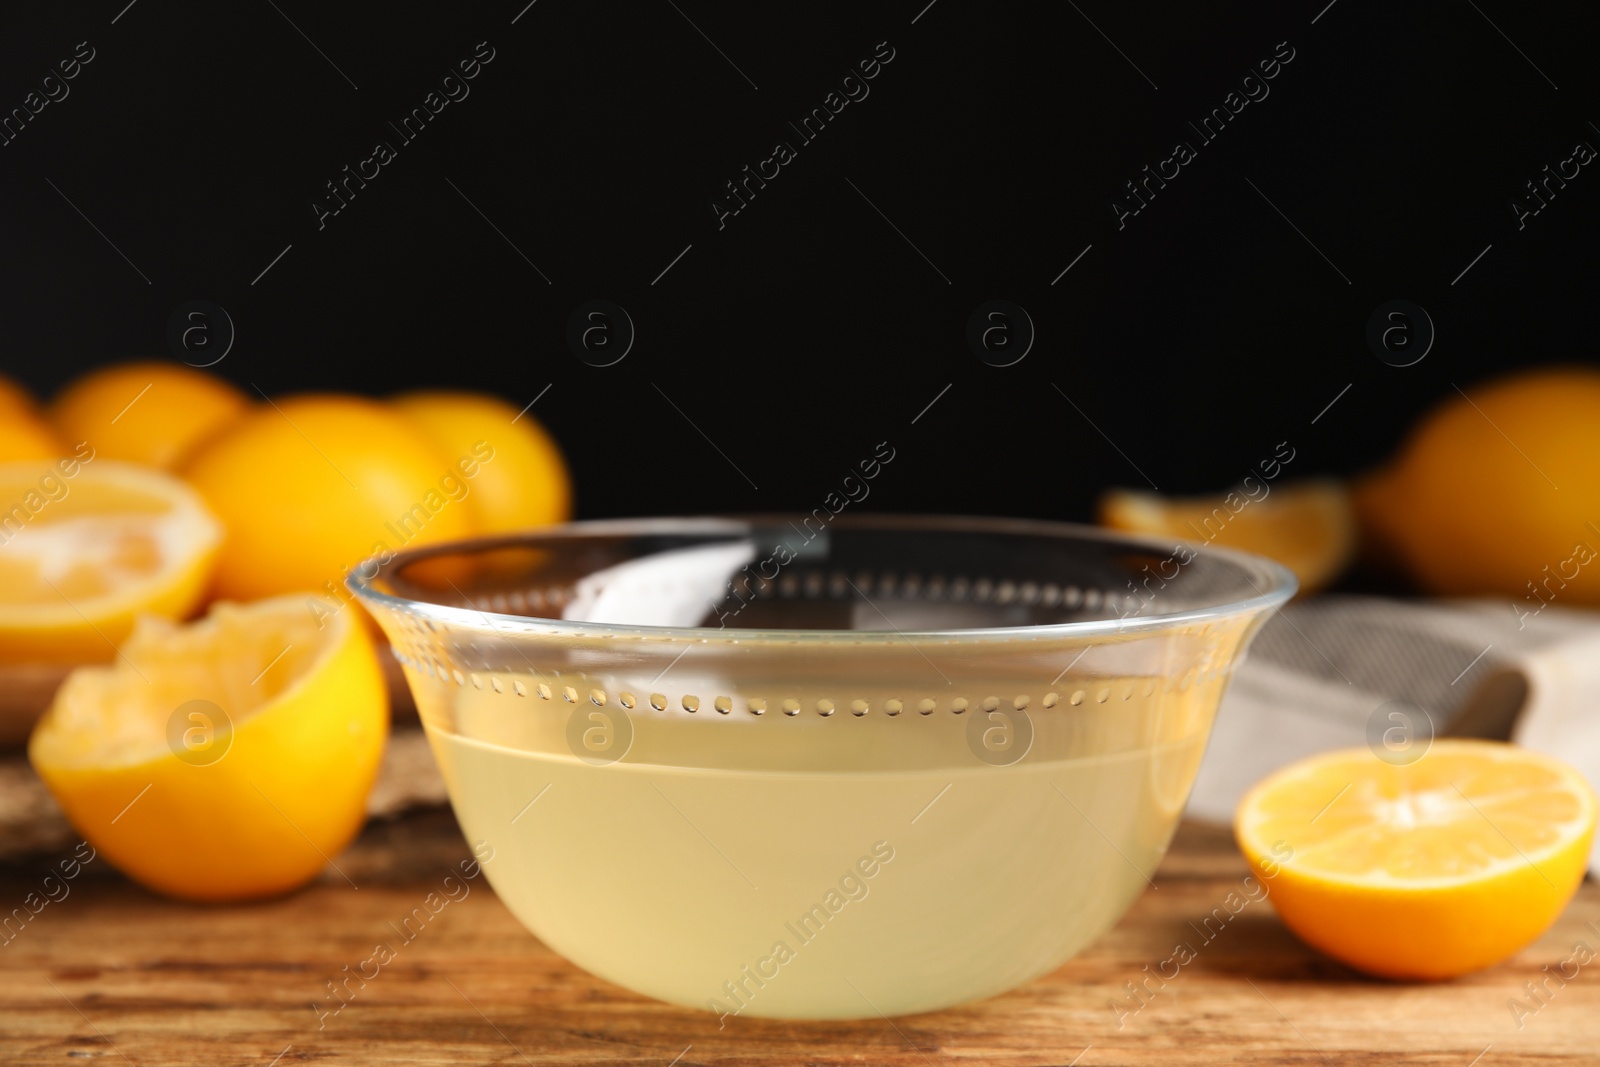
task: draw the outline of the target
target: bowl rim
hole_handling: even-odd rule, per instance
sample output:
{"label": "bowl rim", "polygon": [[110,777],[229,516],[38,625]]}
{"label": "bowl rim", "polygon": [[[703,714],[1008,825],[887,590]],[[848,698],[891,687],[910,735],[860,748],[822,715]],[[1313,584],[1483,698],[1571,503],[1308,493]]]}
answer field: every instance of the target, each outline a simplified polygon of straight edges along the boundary
{"label": "bowl rim", "polygon": [[[374,588],[384,573],[418,560],[461,552],[472,552],[574,536],[661,533],[696,534],[735,533],[811,517],[797,513],[756,513],[740,515],[622,518],[573,521],[514,533],[445,541],[370,557],[346,572],[345,585],[364,603],[428,619],[453,628],[488,629],[500,636],[627,636],[706,643],[772,641],[808,643],[902,643],[914,639],[968,642],[1094,638],[1146,632],[1234,617],[1262,615],[1285,604],[1298,590],[1298,580],[1288,568],[1264,556],[1191,541],[1125,533],[1092,525],[1045,520],[884,512],[833,516],[827,528],[961,531],[992,534],[1028,534],[1081,542],[1088,541],[1172,554],[1180,548],[1234,564],[1254,591],[1252,596],[1168,612],[1034,625],[927,630],[877,629],[758,629],[601,623],[504,613],[409,598]],[[1253,571],[1266,582],[1260,587],[1248,576]]]}

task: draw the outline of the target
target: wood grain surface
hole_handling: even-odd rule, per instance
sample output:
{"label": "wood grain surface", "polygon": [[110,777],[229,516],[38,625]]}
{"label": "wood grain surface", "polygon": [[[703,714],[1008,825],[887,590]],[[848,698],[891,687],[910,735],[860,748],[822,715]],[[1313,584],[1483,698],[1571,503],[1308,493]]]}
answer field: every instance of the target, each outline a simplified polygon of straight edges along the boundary
{"label": "wood grain surface", "polygon": [[[334,1016],[325,983],[357,965],[469,853],[447,811],[434,810],[373,824],[315,885],[286,899],[246,906],[198,907],[158,899],[124,881],[100,859],[85,866],[65,897],[44,907],[0,952],[0,1063],[20,1065],[97,1061],[137,1065],[348,1063],[352,1064],[907,1065],[1312,1064],[1547,1065],[1600,1063],[1600,957],[1563,984],[1550,979],[1542,1006],[1523,987],[1571,956],[1575,941],[1600,950],[1600,887],[1588,882],[1556,927],[1512,963],[1449,984],[1413,985],[1369,981],[1315,954],[1287,933],[1265,901],[1245,907],[1207,943],[1193,927],[1239,887],[1246,870],[1224,830],[1187,823],[1146,894],[1115,929],[1055,973],[1009,994],[954,1010],[902,1018],[819,1023],[734,1018],[720,1031],[716,1017],[649,1001],[581,972],[529,936],[479,879],[468,896],[448,905]],[[1157,968],[1180,940],[1198,947],[1198,956],[1135,1012],[1126,987]],[[0,902],[7,911],[39,887],[47,868],[41,860],[0,870]],[[1538,1007],[1517,1023],[1510,1002]]]}

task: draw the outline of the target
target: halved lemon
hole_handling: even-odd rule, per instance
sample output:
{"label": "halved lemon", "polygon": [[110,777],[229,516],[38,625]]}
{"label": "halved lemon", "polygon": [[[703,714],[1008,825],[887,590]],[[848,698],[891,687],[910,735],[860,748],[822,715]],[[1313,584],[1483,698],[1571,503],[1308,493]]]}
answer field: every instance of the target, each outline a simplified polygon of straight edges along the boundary
{"label": "halved lemon", "polygon": [[91,451],[56,461],[0,464],[0,662],[88,662],[109,660],[141,612],[180,618],[196,608],[203,597],[223,531],[195,492],[178,479],[155,470],[94,458]]}
{"label": "halved lemon", "polygon": [[1312,480],[1273,486],[1258,479],[1253,490],[1247,486],[1213,496],[1170,498],[1143,491],[1113,489],[1100,498],[1099,523],[1121,531],[1161,536],[1254,552],[1280,562],[1296,574],[1302,595],[1318,590],[1339,576],[1352,557],[1357,538],[1355,513],[1346,489],[1336,481]]}
{"label": "halved lemon", "polygon": [[1448,739],[1436,743],[1411,765],[1391,765],[1365,749],[1337,751],[1297,762],[1260,782],[1242,800],[1235,817],[1235,838],[1286,924],[1307,943],[1361,971],[1396,979],[1450,978],[1503,961],[1538,937],[1560,914],[1582,879],[1596,825],[1597,797],[1577,771],[1558,760],[1505,743]]}
{"label": "halved lemon", "polygon": [[80,668],[69,675],[30,739],[29,759],[80,833],[124,873],[155,891],[192,900],[238,900],[279,894],[314,879],[359,831],[387,735],[388,707],[381,669],[365,627],[352,614],[319,612],[309,592],[245,605],[218,603],[207,618],[186,626],[160,619],[144,618],[113,665]]}

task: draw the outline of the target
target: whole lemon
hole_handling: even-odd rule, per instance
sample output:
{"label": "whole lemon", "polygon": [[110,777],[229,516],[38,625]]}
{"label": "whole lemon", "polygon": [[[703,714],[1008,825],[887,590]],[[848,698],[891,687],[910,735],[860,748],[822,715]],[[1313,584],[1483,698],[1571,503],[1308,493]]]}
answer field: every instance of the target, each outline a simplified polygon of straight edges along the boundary
{"label": "whole lemon", "polygon": [[483,534],[501,533],[566,521],[571,515],[571,481],[562,453],[553,438],[532,416],[497,397],[469,392],[423,391],[396,396],[393,402],[427,432],[437,449],[454,461],[463,458],[481,460],[469,482],[469,505],[476,511]]}
{"label": "whole lemon", "polygon": [[437,451],[414,423],[387,405],[356,396],[325,394],[290,397],[256,408],[198,452],[183,471],[227,529],[214,583],[217,596],[245,600],[300,590],[318,590],[343,598],[342,582],[346,571],[364,560],[414,546],[472,536],[478,532],[476,516],[466,505],[457,463]]}
{"label": "whole lemon", "polygon": [[35,416],[39,415],[38,403],[29,390],[9,377],[0,374],[0,413],[22,412]]}
{"label": "whole lemon", "polygon": [[179,364],[150,361],[118,364],[94,370],[68,385],[50,405],[49,416],[60,435],[70,443],[86,441],[103,457],[174,470],[192,449],[237,418],[252,402],[236,387],[210,374]]}
{"label": "whole lemon", "polygon": [[1416,427],[1391,467],[1361,486],[1357,501],[1371,540],[1383,546],[1429,592],[1446,595],[1500,594],[1527,601],[1530,611],[1545,603],[1600,604],[1600,371],[1584,368],[1551,368],[1519,373],[1449,397]]}
{"label": "whole lemon", "polygon": [[23,408],[0,406],[0,463],[61,458],[74,451],[64,446],[53,429],[44,421]]}
{"label": "whole lemon", "polygon": [[33,396],[26,388],[6,377],[0,375],[0,462],[60,458],[72,452],[45,421]]}

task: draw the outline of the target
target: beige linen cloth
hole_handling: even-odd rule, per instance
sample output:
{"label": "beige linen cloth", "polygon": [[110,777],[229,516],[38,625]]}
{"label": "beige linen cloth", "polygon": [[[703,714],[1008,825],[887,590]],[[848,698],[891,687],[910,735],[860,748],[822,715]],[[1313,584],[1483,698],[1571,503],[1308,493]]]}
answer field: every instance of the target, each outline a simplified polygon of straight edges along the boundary
{"label": "beige linen cloth", "polygon": [[[1225,698],[1190,801],[1189,817],[1226,822],[1245,789],[1279,766],[1317,752],[1386,741],[1423,746],[1428,734],[1506,738],[1571,762],[1600,792],[1600,613],[1549,606],[1532,615],[1506,601],[1409,601],[1375,597],[1325,596],[1287,607],[1267,620]],[[64,818],[20,754],[0,758],[0,858],[58,849],[75,840]],[[375,817],[445,802],[444,787],[419,729],[396,729],[368,807]],[[1599,842],[1589,868],[1600,877]]]}

